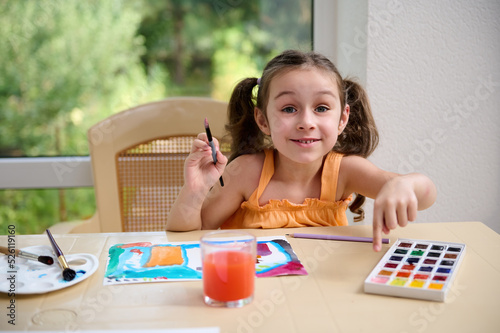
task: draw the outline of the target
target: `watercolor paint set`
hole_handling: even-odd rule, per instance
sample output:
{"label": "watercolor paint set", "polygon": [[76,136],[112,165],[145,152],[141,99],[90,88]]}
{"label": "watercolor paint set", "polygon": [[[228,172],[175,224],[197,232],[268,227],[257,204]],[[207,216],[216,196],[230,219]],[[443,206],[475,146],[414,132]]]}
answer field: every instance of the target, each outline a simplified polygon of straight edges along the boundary
{"label": "watercolor paint set", "polygon": [[444,301],[447,293],[451,287],[465,253],[466,248],[465,244],[411,239],[398,239],[379,262],[366,279],[364,285],[364,292],[369,293],[437,301]]}

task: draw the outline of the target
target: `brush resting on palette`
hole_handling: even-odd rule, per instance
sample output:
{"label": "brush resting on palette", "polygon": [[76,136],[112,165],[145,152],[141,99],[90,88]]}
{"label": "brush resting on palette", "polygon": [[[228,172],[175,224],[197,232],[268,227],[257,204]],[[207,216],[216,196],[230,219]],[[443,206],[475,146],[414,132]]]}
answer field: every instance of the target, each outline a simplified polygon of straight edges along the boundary
{"label": "brush resting on palette", "polygon": [[55,241],[49,229],[45,229],[51,243],[53,249],[63,270],[62,274],[65,281],[70,281],[74,279],[76,275],[76,272],[70,268],[61,250]]}
{"label": "brush resting on palette", "polygon": [[32,260],[40,262],[47,265],[52,265],[54,262],[53,258],[49,256],[41,256],[28,252],[17,249],[0,246],[0,253],[2,253],[6,255],[12,255],[29,260]]}

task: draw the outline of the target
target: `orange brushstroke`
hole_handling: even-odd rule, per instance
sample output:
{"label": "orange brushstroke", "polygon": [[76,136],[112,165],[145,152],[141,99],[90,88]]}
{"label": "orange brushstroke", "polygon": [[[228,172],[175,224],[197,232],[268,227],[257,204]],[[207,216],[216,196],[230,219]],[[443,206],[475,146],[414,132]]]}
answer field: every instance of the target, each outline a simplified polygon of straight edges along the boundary
{"label": "orange brushstroke", "polygon": [[155,246],[151,248],[151,256],[149,260],[145,265],[145,267],[164,266],[177,265],[181,265],[185,262],[182,256],[182,250],[181,246]]}

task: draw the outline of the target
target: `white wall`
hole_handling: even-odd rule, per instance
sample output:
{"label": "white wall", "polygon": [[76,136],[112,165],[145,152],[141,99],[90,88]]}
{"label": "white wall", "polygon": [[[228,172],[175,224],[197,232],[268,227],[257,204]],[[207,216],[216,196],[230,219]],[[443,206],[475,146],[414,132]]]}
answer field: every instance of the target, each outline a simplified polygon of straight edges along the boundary
{"label": "white wall", "polygon": [[[398,172],[418,171],[431,177],[437,186],[438,197],[434,207],[419,213],[418,222],[481,221],[500,233],[500,0],[448,0],[438,1],[368,0],[368,24],[360,29],[367,33],[366,51],[367,59],[366,85],[372,104],[374,114],[381,136],[379,147],[370,160],[382,168]],[[366,207],[367,214],[366,223],[371,223],[373,202],[369,201]],[[358,33],[357,39],[351,39],[351,46],[362,48],[362,34]]]}

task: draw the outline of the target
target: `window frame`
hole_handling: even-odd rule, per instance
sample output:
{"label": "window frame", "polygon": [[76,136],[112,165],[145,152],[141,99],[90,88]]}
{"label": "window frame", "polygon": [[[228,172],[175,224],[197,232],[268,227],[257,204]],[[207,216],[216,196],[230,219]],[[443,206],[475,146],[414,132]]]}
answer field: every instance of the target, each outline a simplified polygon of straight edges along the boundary
{"label": "window frame", "polygon": [[[21,189],[93,187],[92,169],[90,156],[59,156],[57,157],[32,157],[10,158],[0,158],[0,189]],[[346,8],[357,12],[360,4],[367,7],[367,0],[356,1],[356,5],[349,5],[349,0],[313,0],[313,50],[322,53],[336,63],[340,56],[337,46],[339,41],[345,40],[346,36],[339,36],[339,30],[337,24],[340,12],[345,12]],[[366,73],[366,63],[359,63],[351,64]],[[351,22],[356,26],[366,27],[366,22]],[[368,19],[363,16],[361,20]],[[363,51],[366,54],[366,47]]]}

